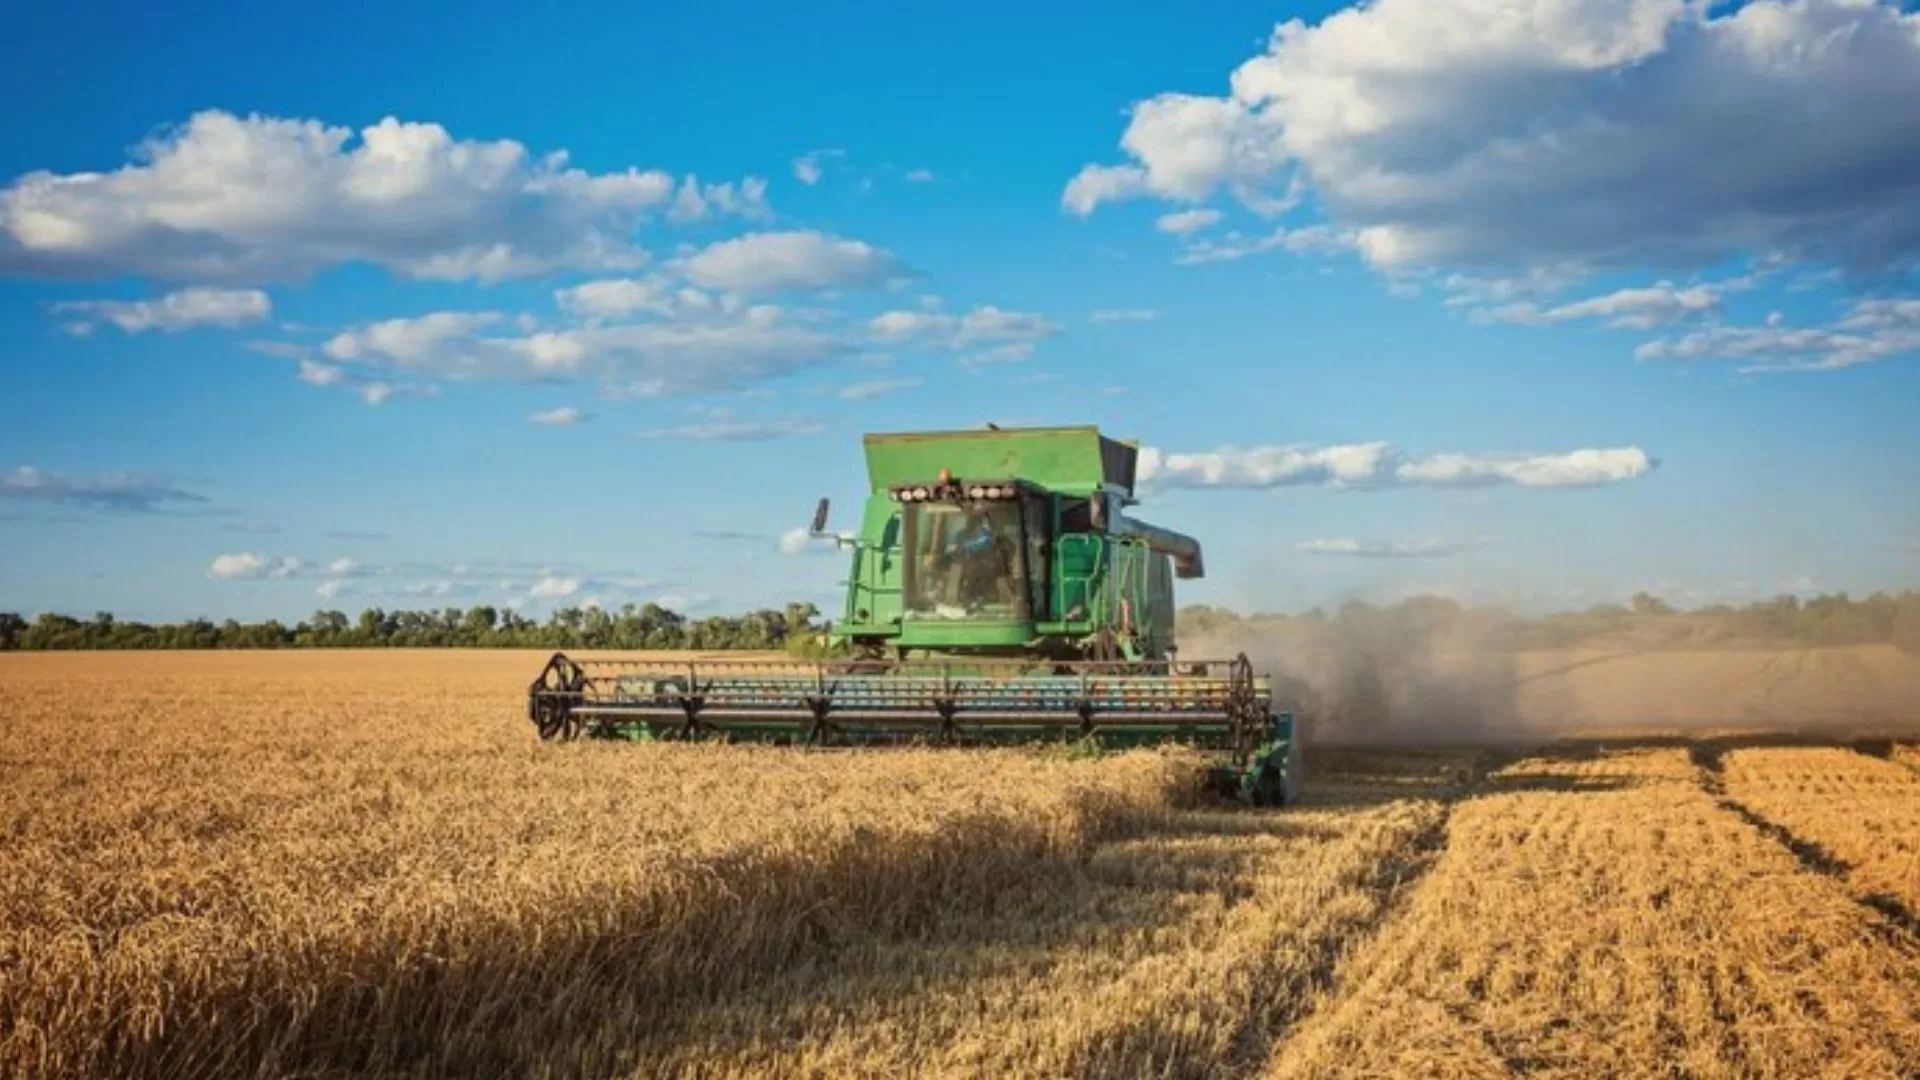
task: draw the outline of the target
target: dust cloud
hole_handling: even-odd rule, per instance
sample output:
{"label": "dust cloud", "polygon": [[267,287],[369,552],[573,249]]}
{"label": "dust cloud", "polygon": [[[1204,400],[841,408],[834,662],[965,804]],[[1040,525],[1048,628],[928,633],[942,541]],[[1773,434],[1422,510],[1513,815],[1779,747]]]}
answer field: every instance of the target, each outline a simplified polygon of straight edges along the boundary
{"label": "dust cloud", "polygon": [[1310,743],[1397,746],[1521,745],[1573,736],[1694,736],[1713,733],[1793,733],[1826,737],[1920,733],[1920,655],[1883,643],[1828,646],[1745,640],[1694,643],[1653,639],[1649,634],[1601,637],[1563,644],[1543,644],[1537,626],[1500,609],[1471,609],[1444,600],[1420,598],[1383,608],[1354,602],[1329,615],[1241,617],[1204,611],[1181,628],[1181,656],[1209,660],[1243,653],[1273,681],[1275,706],[1302,717]]}
{"label": "dust cloud", "polygon": [[1256,671],[1272,676],[1276,708],[1289,708],[1304,718],[1310,741],[1351,745],[1452,745],[1515,742],[1537,736],[1522,719],[1519,699],[1522,680],[1508,637],[1509,620],[1505,614],[1476,612],[1448,604],[1414,604],[1385,609],[1351,604],[1334,616],[1244,620],[1201,630],[1182,639],[1182,654],[1193,658],[1247,655]]}

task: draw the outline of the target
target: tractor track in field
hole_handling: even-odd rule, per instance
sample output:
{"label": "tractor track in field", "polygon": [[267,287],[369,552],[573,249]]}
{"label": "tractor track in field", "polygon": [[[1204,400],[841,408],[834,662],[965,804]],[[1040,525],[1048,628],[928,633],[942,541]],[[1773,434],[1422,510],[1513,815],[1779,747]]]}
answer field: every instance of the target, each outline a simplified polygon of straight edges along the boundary
{"label": "tractor track in field", "polygon": [[[1877,917],[1872,924],[1888,938],[1902,938],[1912,943],[1920,943],[1920,915],[1898,897],[1885,892],[1868,892],[1858,889],[1852,877],[1854,866],[1817,843],[1793,832],[1790,828],[1763,815],[1727,793],[1725,785],[1723,756],[1726,748],[1712,743],[1693,743],[1689,748],[1689,757],[1699,769],[1703,788],[1720,808],[1736,816],[1770,841],[1789,852],[1804,870],[1838,881],[1851,899]],[[1870,747],[1855,744],[1850,748],[1867,756],[1877,756]]]}

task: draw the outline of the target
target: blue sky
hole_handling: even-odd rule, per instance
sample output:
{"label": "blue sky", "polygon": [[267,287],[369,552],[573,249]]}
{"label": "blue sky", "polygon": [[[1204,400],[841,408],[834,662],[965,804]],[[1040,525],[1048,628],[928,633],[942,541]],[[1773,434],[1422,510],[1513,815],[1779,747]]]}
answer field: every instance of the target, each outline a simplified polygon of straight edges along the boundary
{"label": "blue sky", "polygon": [[670,602],[697,612],[836,596],[837,555],[782,539],[826,493],[846,525],[862,490],[860,432],[1016,423],[1094,423],[1153,448],[1142,516],[1203,538],[1211,574],[1183,598],[1272,610],[1429,591],[1535,609],[1580,606],[1647,588],[1682,602],[1920,586],[1919,294],[1911,271],[1920,247],[1920,19],[1865,0],[1696,6],[1674,0],[1383,0],[1366,9],[1268,4],[972,6],[936,12],[819,6],[338,6],[316,23],[235,5],[168,14],[129,4],[30,12],[0,46],[0,91],[13,106],[0,159],[0,610],[293,619],[319,607]]}

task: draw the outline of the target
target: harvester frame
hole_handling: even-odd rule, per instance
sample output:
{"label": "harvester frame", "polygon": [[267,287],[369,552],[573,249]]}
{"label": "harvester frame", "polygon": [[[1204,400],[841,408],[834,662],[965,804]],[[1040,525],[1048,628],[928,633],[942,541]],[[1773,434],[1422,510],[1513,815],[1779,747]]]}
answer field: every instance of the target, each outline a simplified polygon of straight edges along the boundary
{"label": "harvester frame", "polygon": [[831,636],[853,658],[825,660],[681,660],[551,657],[529,689],[528,715],[543,740],[593,736],[656,740],[728,740],[818,746],[909,744],[980,745],[1052,741],[1113,748],[1170,743],[1194,746],[1215,755],[1207,784],[1263,806],[1292,800],[1300,780],[1300,741],[1292,713],[1273,709],[1271,684],[1246,658],[1191,661],[1174,653],[1172,580],[1203,574],[1199,542],[1131,517],[1136,449],[1086,427],[866,436],[871,489],[858,534],[826,533],[827,500],[820,500],[811,531],[851,549],[846,607]]}

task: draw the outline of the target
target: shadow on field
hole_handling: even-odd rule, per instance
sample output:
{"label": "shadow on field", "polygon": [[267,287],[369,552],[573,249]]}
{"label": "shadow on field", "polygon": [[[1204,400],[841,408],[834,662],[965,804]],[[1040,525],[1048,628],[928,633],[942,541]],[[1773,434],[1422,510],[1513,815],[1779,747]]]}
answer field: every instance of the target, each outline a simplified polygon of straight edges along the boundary
{"label": "shadow on field", "polygon": [[[977,900],[936,906],[912,933],[851,936],[830,942],[806,963],[771,972],[734,992],[691,1003],[651,1030],[636,1034],[635,1061],[654,1075],[711,1071],[714,1064],[743,1073],[794,1071],[791,1060],[776,1066],[765,1057],[793,1049],[768,1036],[773,1031],[867,1042],[862,1033],[909,1029],[920,1050],[979,1036],[979,1017],[991,1012],[996,1024],[1046,1026],[1064,1006],[1056,995],[1035,991],[1044,984],[1092,997],[1132,974],[1147,957],[1213,946],[1207,933],[1181,929],[1184,922],[1205,929],[1220,912],[1250,900],[1273,869],[1274,841],[1334,842],[1346,835],[1341,830],[1288,814],[1209,803],[1182,810],[1131,837],[1103,844],[1082,860],[1049,860],[983,904]],[[886,1073],[885,1050],[908,1048],[882,1033],[863,1050],[861,1070]],[[799,1071],[829,1076],[837,1072],[830,1049]],[[933,1068],[923,1060],[895,1062],[901,1071]],[[1130,1015],[1128,1028],[1151,1018]]]}

